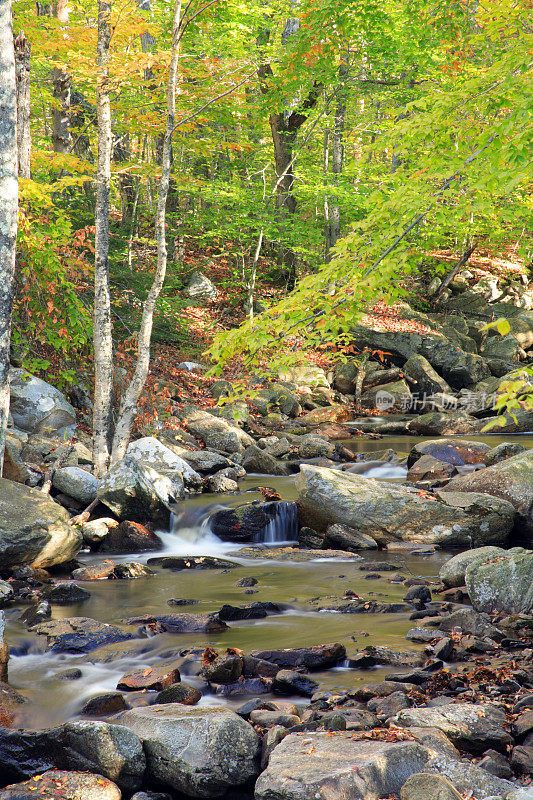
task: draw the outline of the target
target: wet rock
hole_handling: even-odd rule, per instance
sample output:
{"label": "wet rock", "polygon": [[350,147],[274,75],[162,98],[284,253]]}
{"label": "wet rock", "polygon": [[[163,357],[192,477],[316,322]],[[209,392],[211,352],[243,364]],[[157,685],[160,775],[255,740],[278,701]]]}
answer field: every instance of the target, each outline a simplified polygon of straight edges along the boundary
{"label": "wet rock", "polygon": [[274,501],[263,503],[257,502],[247,503],[228,509],[223,509],[215,512],[210,518],[210,527],[212,532],[224,541],[247,541],[260,540],[270,523],[275,521],[281,511],[287,511],[290,521],[295,522],[296,510],[293,503],[279,502]]}
{"label": "wet rock", "polygon": [[485,423],[461,411],[450,411],[442,412],[436,411],[423,414],[413,420],[409,424],[409,432],[422,435],[426,435],[475,434],[480,432]]}
{"label": "wet rock", "polygon": [[136,562],[124,562],[116,564],[113,571],[114,577],[127,580],[150,576],[154,574],[153,570],[143,564]]}
{"label": "wet rock", "polygon": [[396,381],[379,385],[364,391],[361,397],[361,407],[369,409],[373,409],[377,407],[381,409],[390,410],[394,408],[403,409],[408,408],[412,401],[412,394],[405,380],[401,379]]}
{"label": "wet rock", "polygon": [[277,664],[266,660],[249,655],[244,655],[243,674],[247,677],[273,677],[276,675],[280,668]]}
{"label": "wet rock", "polygon": [[229,627],[215,614],[182,614],[172,613],[164,615],[152,615],[148,614],[130,618],[123,620],[123,623],[129,625],[140,625],[148,627],[153,631],[157,632],[184,633],[213,633],[223,631]]}
{"label": "wet rock", "polygon": [[236,481],[224,475],[218,473],[207,480],[207,487],[210,493],[230,493],[238,491],[239,487]]}
{"label": "wet rock", "polygon": [[345,658],[346,652],[345,646],[338,642],[323,645],[300,648],[276,650],[252,650],[250,654],[252,657],[276,664],[281,669],[290,669],[304,668],[311,671],[319,671],[333,667]]}
{"label": "wet rock", "polygon": [[168,556],[164,557],[155,557],[149,558],[147,562],[150,566],[179,571],[186,569],[229,569],[241,566],[235,562],[225,559],[209,556]]}
{"label": "wet rock", "polygon": [[300,547],[306,549],[320,549],[325,546],[325,536],[324,532],[318,532],[311,528],[302,525],[298,533],[298,542]]}
{"label": "wet rock", "polygon": [[97,490],[99,485],[99,480],[87,470],[77,466],[67,466],[63,467],[59,467],[54,473],[52,480],[54,488],[79,501],[86,506],[90,504],[96,497]]}
{"label": "wet rock", "polygon": [[254,577],[243,577],[237,581],[236,586],[243,588],[252,587],[258,584],[258,580]]}
{"label": "wet rock", "polygon": [[416,650],[401,651],[381,645],[368,645],[363,651],[373,658],[375,663],[391,665],[397,667],[415,667],[420,666],[423,660],[423,653]]}
{"label": "wet rock", "polygon": [[444,661],[448,661],[452,660],[454,653],[454,647],[453,640],[448,637],[443,637],[436,643],[433,650],[433,654],[434,658],[443,660]]}
{"label": "wet rock", "polygon": [[419,585],[410,586],[403,598],[404,601],[409,602],[417,602],[423,605],[431,601],[431,592],[427,586]]}
{"label": "wet rock", "polygon": [[275,693],[289,696],[294,695],[298,695],[306,697],[311,697],[318,687],[319,683],[305,675],[289,669],[281,669],[274,678],[272,688]]}
{"label": "wet rock", "polygon": [[525,452],[526,448],[518,442],[503,442],[487,452],[484,458],[484,462],[487,467],[492,466],[502,461]]}
{"label": "wet rock", "polygon": [[256,733],[250,725],[233,712],[222,708],[189,708],[166,705],[156,705],[146,708],[133,709],[121,714],[118,721],[135,732],[143,742],[150,776],[165,785],[194,797],[215,797],[246,782],[257,774],[260,742]]}
{"label": "wet rock", "polygon": [[101,480],[97,494],[99,500],[121,519],[127,519],[142,522],[150,519],[157,525],[168,527],[170,516],[169,503],[174,497],[171,481],[151,468],[140,463],[130,455],[126,455],[124,459],[112,466],[108,473]]}
{"label": "wet rock", "polygon": [[348,525],[359,532],[372,537],[381,546],[397,541],[419,542],[449,546],[464,544],[483,544],[493,536],[500,541],[505,538],[513,523],[510,510],[507,505],[502,510],[505,514],[493,513],[490,504],[476,513],[470,514],[461,509],[432,500],[423,498],[404,487],[394,486],[376,480],[322,468],[303,465],[295,483],[299,493],[298,503],[301,523],[312,520],[314,527],[323,528],[334,523]]}
{"label": "wet rock", "polygon": [[180,672],[178,667],[173,664],[163,664],[133,671],[123,675],[117,684],[117,689],[123,691],[138,690],[142,689],[156,691],[161,691],[180,681]]}
{"label": "wet rock", "polygon": [[188,431],[205,443],[207,448],[211,448],[229,453],[240,452],[254,444],[252,438],[237,426],[224,419],[215,416],[202,409],[187,405],[183,410],[180,415]]}
{"label": "wet rock", "polygon": [[12,586],[6,581],[0,580],[0,608],[8,606],[14,598],[14,591]]}
{"label": "wet rock", "polygon": [[486,612],[504,611],[508,614],[524,613],[528,614],[533,611],[533,551],[520,548],[514,548],[505,554],[489,560],[470,564],[467,568],[465,574],[465,582],[474,609]]}
{"label": "wet rock", "polygon": [[533,529],[533,450],[528,450],[524,452],[500,462],[492,466],[468,475],[457,476],[450,482],[449,487],[452,491],[469,492],[479,492],[504,499],[513,505],[526,529]]}
{"label": "wet rock", "polygon": [[97,775],[80,772],[50,770],[25,782],[10,786],[0,791],[0,800],[48,800],[52,797],[56,800],[108,800],[121,800],[122,795],[120,789],[112,782]]}
{"label": "wet rock", "polygon": [[280,743],[287,734],[286,728],[276,725],[267,730],[263,737],[262,743],[261,764],[261,770],[264,770],[268,764],[271,755],[276,746]]}
{"label": "wet rock", "polygon": [[31,433],[39,433],[46,434],[66,430],[73,431],[76,424],[76,418],[75,409],[67,400],[64,394],[49,384],[22,369],[10,369],[10,413],[16,428]]}
{"label": "wet rock", "polygon": [[302,459],[308,459],[322,457],[331,458],[335,451],[334,445],[326,439],[316,434],[308,434],[300,437],[298,444],[298,450],[299,454]]}
{"label": "wet rock", "polygon": [[438,617],[434,620],[427,620],[426,624],[430,626],[434,625],[441,631],[448,632],[452,632],[454,628],[459,628],[463,633],[481,637],[487,636],[493,638],[496,642],[502,639],[503,635],[499,629],[492,624],[488,614],[482,613],[469,608],[460,609],[448,615]]}
{"label": "wet rock", "polygon": [[86,653],[103,646],[118,642],[122,642],[133,639],[133,634],[125,632],[116,626],[101,622],[90,618],[80,617],[75,617],[68,619],[51,621],[37,624],[30,629],[39,636],[45,636],[47,641],[47,648],[53,652],[76,653]]}
{"label": "wet rock", "polygon": [[403,372],[415,382],[415,386],[418,399],[422,400],[424,394],[431,395],[437,392],[441,392],[445,394],[452,394],[452,390],[448,383],[435,371],[427,359],[421,355],[413,354],[405,363],[403,367]]}
{"label": "wet rock", "polygon": [[288,475],[290,471],[287,465],[279,461],[271,455],[266,450],[262,450],[255,445],[251,445],[245,450],[242,462],[243,467],[246,469],[247,473],[254,473],[274,475]]}
{"label": "wet rock", "polygon": [[166,601],[168,606],[175,607],[180,607],[198,604],[200,602],[196,599],[178,598],[172,598]]}
{"label": "wet rock", "polygon": [[52,613],[50,604],[47,600],[41,602],[35,606],[30,607],[24,611],[20,618],[23,623],[28,627],[31,627],[50,618]]}
{"label": "wet rock", "polygon": [[489,559],[498,557],[506,554],[505,550],[501,548],[493,546],[482,547],[471,549],[450,558],[439,570],[439,577],[445,586],[450,587],[459,587],[465,585],[465,573],[468,566]]}
{"label": "wet rock", "polygon": [[205,474],[212,474],[226,468],[230,468],[235,465],[225,456],[220,453],[212,451],[208,449],[192,451],[181,449],[180,452],[185,461],[191,465],[195,471]]}
{"label": "wet rock", "polygon": [[488,747],[503,751],[512,741],[511,736],[505,728],[506,718],[505,713],[495,706],[488,703],[479,703],[473,706],[464,702],[439,708],[418,708],[404,709],[391,720],[392,724],[401,727],[428,727],[440,729],[455,745],[475,754],[483,753]]}
{"label": "wet rock", "polygon": [[462,796],[446,778],[438,775],[423,773],[415,773],[409,777],[401,789],[400,798],[402,800],[438,800],[462,800]]}
{"label": "wet rock", "polygon": [[428,628],[419,627],[415,627],[408,631],[405,638],[412,641],[423,643],[429,643],[435,640],[438,636],[438,631],[433,630]]}
{"label": "wet rock", "polygon": [[499,778],[508,779],[512,778],[513,774],[509,761],[504,755],[494,750],[490,749],[486,751],[482,760],[478,762],[478,766]]}
{"label": "wet rock", "polygon": [[117,553],[122,553],[156,551],[162,549],[163,543],[159,536],[138,522],[124,520],[117,526],[110,529],[107,536],[103,540],[99,548],[100,552]]}
{"label": "wet rock", "polygon": [[91,596],[90,592],[74,583],[66,582],[54,585],[46,591],[45,596],[49,603],[53,605],[71,605],[87,601]]}
{"label": "wet rock", "polygon": [[123,790],[131,791],[140,787],[146,767],[146,762],[141,742],[137,736],[129,730],[117,725],[95,720],[89,721],[75,721],[66,723],[58,729],[47,732],[50,749],[57,748],[56,765],[66,769],[95,772],[113,781]]}
{"label": "wet rock", "polygon": [[212,652],[212,660],[206,661],[206,654],[204,654],[204,663],[200,673],[205,680],[209,682],[221,684],[231,684],[237,681],[242,674],[244,662],[242,656],[231,652],[220,655],[215,655],[216,651]]}
{"label": "wet rock", "polygon": [[26,702],[26,699],[12,687],[0,680],[0,725],[6,727],[12,726],[15,721],[20,706]]}
{"label": "wet rock", "polygon": [[178,703],[189,706],[196,705],[200,700],[202,696],[201,692],[196,688],[184,683],[176,683],[163,690],[157,695],[156,704],[174,703]]}
{"label": "wet rock", "polygon": [[345,525],[339,524],[329,525],[326,531],[326,546],[333,546],[343,550],[356,552],[359,550],[367,550],[378,549],[378,544],[371,536],[367,535]]}
{"label": "wet rock", "polygon": [[69,561],[77,554],[82,545],[82,537],[80,531],[69,524],[69,516],[66,510],[53,501],[49,496],[27,486],[0,478],[0,568],[6,569],[25,564],[41,567],[45,567]]}
{"label": "wet rock", "polygon": [[236,621],[250,619],[262,619],[273,614],[278,614],[282,612],[281,607],[275,603],[267,602],[256,602],[244,607],[232,606],[228,604],[223,605],[218,613],[219,618],[225,621]]}
{"label": "wet rock", "polygon": [[81,709],[80,714],[86,716],[94,716],[99,717],[114,714],[126,709],[126,703],[123,696],[120,692],[107,692],[90,698],[85,702]]}
{"label": "wet rock", "polygon": [[169,478],[173,485],[174,495],[178,497],[182,496],[183,485],[190,488],[199,488],[202,484],[202,477],[190,465],[185,459],[180,456],[172,449],[154,437],[144,437],[133,442],[128,446],[127,453],[140,463],[155,470],[160,474]]}
{"label": "wet rock", "polygon": [[109,518],[102,518],[84,523],[81,527],[81,531],[84,541],[90,545],[98,544],[107,536],[110,529],[115,527],[119,524],[115,519]]}
{"label": "wet rock", "polygon": [[525,775],[529,776],[533,775],[533,745],[526,746],[522,745],[513,748],[511,758],[511,764],[515,772],[521,775]]}
{"label": "wet rock", "polygon": [[457,466],[485,464],[487,455],[490,451],[490,446],[480,442],[473,442],[468,440],[440,438],[417,443],[410,451],[407,462],[408,467],[412,467],[422,456],[429,455],[438,460]]}
{"label": "wet rock", "polygon": [[340,404],[332,404],[324,408],[317,408],[303,415],[298,418],[298,423],[304,426],[317,426],[326,423],[340,423],[348,421],[354,415],[349,406]]}
{"label": "wet rock", "polygon": [[216,691],[216,695],[227,697],[235,697],[241,695],[263,695],[272,693],[272,679],[267,677],[249,678],[242,676],[236,682],[229,684],[222,684],[217,686]]}
{"label": "wet rock", "polygon": [[298,715],[286,713],[278,710],[265,710],[259,709],[251,712],[250,717],[251,724],[257,725],[264,728],[278,725],[284,728],[289,728],[300,723],[300,718]]}
{"label": "wet rock", "polygon": [[425,454],[419,458],[413,466],[407,471],[406,480],[411,483],[415,483],[419,485],[433,486],[446,484],[453,476],[457,474],[457,468],[452,464],[439,460],[428,454]]}

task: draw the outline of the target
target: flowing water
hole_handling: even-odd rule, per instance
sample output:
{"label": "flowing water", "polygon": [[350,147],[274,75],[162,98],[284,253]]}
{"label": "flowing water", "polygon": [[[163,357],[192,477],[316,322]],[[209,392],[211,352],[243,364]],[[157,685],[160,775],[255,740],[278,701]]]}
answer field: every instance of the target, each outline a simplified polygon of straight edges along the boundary
{"label": "flowing water", "polygon": [[[392,573],[382,572],[380,578],[368,580],[355,561],[322,558],[301,563],[270,560],[259,551],[258,558],[246,559],[238,555],[239,545],[221,542],[209,530],[209,515],[216,509],[263,498],[256,488],[263,485],[275,489],[286,501],[279,516],[270,525],[258,546],[282,545],[296,536],[294,477],[250,475],[240,483],[241,492],[233,495],[199,495],[177,506],[172,531],[160,532],[165,548],[163,555],[216,555],[238,563],[234,569],[159,571],[153,576],[132,580],[94,581],[81,584],[91,592],[90,600],[74,606],[53,606],[53,619],[83,616],[111,623],[140,614],[161,614],[178,611],[197,613],[217,611],[223,604],[242,605],[261,600],[284,604],[284,613],[259,620],[231,622],[228,630],[217,634],[164,634],[114,645],[86,655],[43,654],[35,636],[18,621],[22,608],[7,609],[7,636],[12,654],[9,665],[9,682],[26,696],[29,702],[21,707],[18,724],[31,729],[56,724],[77,715],[87,697],[114,689],[120,677],[129,670],[147,667],[188,647],[235,647],[244,650],[306,646],[341,640],[350,655],[370,644],[386,645],[398,649],[417,648],[403,637],[412,624],[407,613],[383,614],[347,614],[309,611],[309,604],[314,598],[339,597],[349,588],[365,599],[388,602],[400,600],[406,591],[400,582],[391,582]],[[365,560],[392,561],[409,574],[435,577],[450,553],[438,552],[430,556],[417,555],[420,546],[395,550],[364,553]],[[380,680],[393,670],[387,666],[364,671],[341,667],[314,675],[324,688],[349,687],[371,680]],[[395,437],[378,440],[354,439],[346,443],[355,455],[393,448],[401,460],[417,442],[429,437]],[[397,464],[370,465],[369,476],[400,481],[406,470]],[[197,664],[184,656],[180,667],[183,679],[206,690],[197,675]],[[461,437],[489,442],[493,446],[503,441],[518,440],[528,447],[533,447],[533,436]],[[239,705],[246,697],[225,698],[206,694],[201,703]],[[256,593],[249,595],[236,583],[243,577],[257,578]],[[166,601],[177,598],[198,601],[193,605],[170,609]],[[81,676],[71,681],[65,678],[65,669],[80,668]],[[127,561],[146,561],[152,554],[115,557]],[[79,560],[94,564],[99,556],[81,553]]]}

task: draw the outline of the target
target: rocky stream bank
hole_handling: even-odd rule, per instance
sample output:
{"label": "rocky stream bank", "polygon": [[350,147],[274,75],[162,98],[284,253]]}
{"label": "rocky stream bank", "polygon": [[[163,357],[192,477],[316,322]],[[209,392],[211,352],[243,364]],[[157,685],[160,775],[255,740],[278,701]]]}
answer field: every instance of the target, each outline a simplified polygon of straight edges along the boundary
{"label": "rocky stream bank", "polygon": [[[177,427],[148,430],[130,445],[125,458],[100,480],[92,473],[91,440],[75,427],[80,413],[63,394],[37,378],[13,369],[11,418],[4,475],[0,482],[0,798],[59,798],[155,800],[222,797],[231,800],[346,800],[496,798],[531,800],[533,768],[533,480],[533,439],[533,412],[521,410],[491,437],[481,434],[509,374],[528,362],[533,341],[532,313],[506,303],[512,331],[505,337],[482,328],[493,305],[479,303],[465,315],[453,307],[432,317],[403,309],[426,333],[399,333],[358,326],[353,339],[360,347],[386,354],[385,362],[343,363],[330,375],[309,366],[264,386],[251,407],[235,402],[211,409],[176,404]],[[213,396],[227,396],[232,386],[221,380],[213,385]],[[451,305],[468,301],[468,291],[448,298]],[[362,414],[378,407],[386,417]],[[90,504],[90,519],[76,518]]]}

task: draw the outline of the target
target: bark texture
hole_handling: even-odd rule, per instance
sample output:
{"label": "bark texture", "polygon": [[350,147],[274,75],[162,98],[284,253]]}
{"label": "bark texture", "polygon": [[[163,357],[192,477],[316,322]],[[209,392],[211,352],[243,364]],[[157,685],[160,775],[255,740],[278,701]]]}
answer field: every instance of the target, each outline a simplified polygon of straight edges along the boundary
{"label": "bark texture", "polygon": [[112,144],[111,117],[109,90],[109,49],[111,34],[110,22],[111,4],[108,0],[99,0],[98,11],[98,33],[97,60],[99,71],[97,86],[97,115],[98,137],[95,256],[95,288],[93,333],[95,368],[95,389],[93,419],[93,456],[96,474],[100,476],[108,469],[112,431],[113,353],[110,288],[109,283],[109,208]]}
{"label": "bark texture", "polygon": [[9,410],[9,360],[11,325],[13,301],[18,207],[18,162],[17,139],[17,100],[15,62],[11,9],[11,0],[0,0],[0,475],[2,470],[6,428]]}
{"label": "bark texture", "polygon": [[169,191],[172,154],[172,140],[175,123],[176,105],[176,87],[179,62],[180,42],[183,30],[181,16],[181,0],[176,0],[174,10],[172,47],[167,92],[167,113],[166,126],[163,142],[161,173],[155,222],[157,249],[157,262],[154,280],[144,305],[138,337],[138,347],[136,367],[131,381],[122,399],[113,441],[111,460],[114,463],[124,457],[130,438],[138,401],[147,378],[150,360],[150,347],[155,307],[164,282],[167,264],[167,249],[165,228],[166,214],[166,204]]}
{"label": "bark texture", "polygon": [[[69,153],[71,148],[70,114],[71,96],[71,77],[65,69],[59,68],[53,68],[52,73],[54,105],[52,109],[52,143],[54,151],[58,153]],[[53,15],[62,23],[67,25],[69,21],[69,11],[68,0],[58,0],[53,6]],[[50,6],[43,6],[44,9]]]}
{"label": "bark texture", "polygon": [[30,69],[31,47],[22,30],[15,39],[14,43],[17,90],[17,130],[18,162],[19,178],[30,178],[31,135],[30,128]]}

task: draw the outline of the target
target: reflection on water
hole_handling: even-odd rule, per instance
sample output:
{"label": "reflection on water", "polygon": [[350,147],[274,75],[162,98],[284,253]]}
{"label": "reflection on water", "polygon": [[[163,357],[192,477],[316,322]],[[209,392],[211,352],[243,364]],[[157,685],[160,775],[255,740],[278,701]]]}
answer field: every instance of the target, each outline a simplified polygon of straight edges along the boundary
{"label": "reflection on water", "polygon": [[[111,623],[140,614],[162,614],[180,610],[168,607],[168,600],[179,598],[198,600],[197,604],[182,610],[194,613],[216,612],[223,604],[244,605],[257,600],[286,603],[291,611],[259,621],[231,622],[228,631],[210,635],[161,634],[150,639],[138,639],[82,656],[37,653],[36,637],[17,621],[22,609],[8,609],[8,640],[14,652],[27,654],[12,656],[9,665],[10,683],[26,696],[30,702],[21,708],[20,726],[36,728],[58,723],[77,714],[88,696],[114,689],[120,677],[127,671],[152,665],[162,658],[177,657],[184,647],[235,647],[244,650],[307,646],[336,641],[344,643],[350,655],[370,644],[382,644],[398,649],[417,648],[403,637],[412,624],[407,614],[348,614],[311,612],[307,610],[311,599],[342,596],[348,588],[365,599],[389,602],[400,600],[406,590],[401,584],[388,582],[392,573],[383,573],[379,579],[368,581],[356,562],[322,560],[302,563],[244,560],[235,555],[239,546],[221,542],[209,532],[208,517],[216,508],[263,499],[256,486],[272,486],[286,500],[295,500],[294,477],[249,476],[241,482],[241,493],[232,495],[202,495],[177,505],[173,532],[162,533],[167,554],[221,554],[240,564],[235,569],[162,571],[153,576],[134,580],[94,581],[81,584],[91,592],[90,600],[77,606],[53,607],[53,619],[84,616]],[[385,557],[406,574],[436,577],[440,566],[451,554],[439,552],[429,557],[419,557],[402,550],[388,552]],[[372,670],[336,669],[315,675],[325,688],[351,687],[370,680],[380,680],[394,669],[386,666]],[[395,437],[372,440],[354,438],[346,443],[355,454],[392,448],[399,454],[406,454],[422,437]],[[496,444],[517,439],[528,447],[533,446],[533,437],[481,436],[464,438]],[[185,681],[206,690],[195,674],[195,665],[183,657],[180,668]],[[252,576],[259,581],[250,597],[237,584],[241,578]],[[242,697],[224,700],[209,695],[201,702],[240,705]],[[72,666],[81,669],[81,678],[66,681],[62,673]],[[384,553],[363,553],[366,560],[383,560]],[[132,554],[121,560],[141,560]],[[79,560],[95,561],[94,554]],[[295,521],[284,520],[285,529]],[[389,470],[395,465],[383,464]]]}

